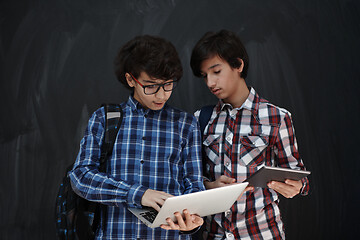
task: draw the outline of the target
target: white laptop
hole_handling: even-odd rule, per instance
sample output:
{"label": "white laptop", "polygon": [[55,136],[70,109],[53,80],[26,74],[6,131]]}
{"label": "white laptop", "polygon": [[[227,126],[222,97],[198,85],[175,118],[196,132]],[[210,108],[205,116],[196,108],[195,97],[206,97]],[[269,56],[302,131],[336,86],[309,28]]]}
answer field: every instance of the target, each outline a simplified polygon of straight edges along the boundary
{"label": "white laptop", "polygon": [[167,224],[166,220],[169,216],[175,223],[176,219],[173,213],[178,212],[182,213],[185,208],[192,214],[196,214],[202,217],[228,211],[234,203],[243,193],[248,183],[244,181],[244,183],[235,184],[219,188],[212,189],[168,198],[164,203],[159,212],[152,208],[128,208],[133,214],[149,227],[154,228],[158,227],[162,224]]}

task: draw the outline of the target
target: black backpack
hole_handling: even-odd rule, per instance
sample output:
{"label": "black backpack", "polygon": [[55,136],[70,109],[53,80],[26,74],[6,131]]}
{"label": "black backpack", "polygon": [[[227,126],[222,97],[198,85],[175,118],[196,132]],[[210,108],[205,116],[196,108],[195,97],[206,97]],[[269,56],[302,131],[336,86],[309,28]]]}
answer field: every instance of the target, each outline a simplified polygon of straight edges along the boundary
{"label": "black backpack", "polygon": [[[64,177],[60,186],[56,200],[55,218],[56,222],[56,227],[58,238],[62,240],[91,240],[95,238],[95,233],[99,225],[101,217],[101,211],[103,214],[103,222],[102,227],[105,228],[106,214],[106,205],[89,201],[77,195],[72,189],[68,172],[73,169],[73,164],[67,168]],[[106,160],[111,155],[113,147],[123,116],[120,105],[116,104],[104,104],[106,120],[105,123],[105,129],[106,129],[103,143],[101,147],[100,167],[99,172],[106,172]]]}
{"label": "black backpack", "polygon": [[199,120],[198,119],[201,133],[203,136],[205,128],[209,121],[212,113],[215,106],[216,105],[207,105],[209,106],[205,106],[200,109]]}

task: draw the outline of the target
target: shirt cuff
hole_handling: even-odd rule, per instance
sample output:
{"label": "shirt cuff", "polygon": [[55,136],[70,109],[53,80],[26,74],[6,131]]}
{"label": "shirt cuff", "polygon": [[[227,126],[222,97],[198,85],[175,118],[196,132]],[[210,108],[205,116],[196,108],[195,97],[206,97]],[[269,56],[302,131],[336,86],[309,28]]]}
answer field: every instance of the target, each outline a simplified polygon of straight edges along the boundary
{"label": "shirt cuff", "polygon": [[186,231],[179,231],[180,236],[181,235],[185,235],[185,234],[189,235],[190,233],[190,235],[196,233],[201,227],[202,226],[197,226],[199,227],[192,229],[194,230]]}
{"label": "shirt cuff", "polygon": [[141,205],[141,201],[142,197],[147,189],[147,188],[139,184],[135,184],[131,186],[128,192],[127,198],[127,202],[130,207],[135,207],[139,208],[143,205]]}
{"label": "shirt cuff", "polygon": [[212,181],[208,178],[204,176],[203,177],[203,182],[210,181],[208,182]]}
{"label": "shirt cuff", "polygon": [[302,196],[308,195],[309,189],[309,181],[306,177],[301,180],[302,184],[302,187],[300,191],[300,195],[304,195]]}

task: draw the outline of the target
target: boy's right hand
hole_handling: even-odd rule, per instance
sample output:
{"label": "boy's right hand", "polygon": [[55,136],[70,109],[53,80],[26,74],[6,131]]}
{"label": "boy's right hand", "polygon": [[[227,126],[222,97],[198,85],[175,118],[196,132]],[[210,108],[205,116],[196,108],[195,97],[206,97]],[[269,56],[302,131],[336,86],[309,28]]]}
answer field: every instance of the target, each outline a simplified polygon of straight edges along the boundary
{"label": "boy's right hand", "polygon": [[[208,181],[205,181],[204,184],[206,188],[206,189],[210,189],[215,188],[222,187],[227,185],[236,183],[236,179],[223,175],[222,174],[219,178],[212,182]],[[247,186],[244,191],[250,191],[254,190],[254,187],[250,186]]]}
{"label": "boy's right hand", "polygon": [[151,207],[158,211],[160,211],[161,206],[163,205],[166,199],[173,196],[173,195],[160,191],[153,190],[151,189],[147,189],[143,195],[141,200],[141,204],[144,206]]}
{"label": "boy's right hand", "polygon": [[236,179],[223,175],[222,174],[219,178],[212,182],[209,181],[205,181],[204,184],[206,188],[207,189],[211,189],[225,186],[231,184],[235,183]]}

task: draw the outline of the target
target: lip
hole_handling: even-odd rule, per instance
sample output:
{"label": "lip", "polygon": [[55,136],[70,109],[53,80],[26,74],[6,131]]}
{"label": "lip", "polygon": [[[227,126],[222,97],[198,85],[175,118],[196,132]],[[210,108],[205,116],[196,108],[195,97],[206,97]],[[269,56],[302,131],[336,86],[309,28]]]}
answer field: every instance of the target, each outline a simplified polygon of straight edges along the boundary
{"label": "lip", "polygon": [[212,94],[217,95],[220,93],[220,89],[218,88],[214,89],[211,89]]}
{"label": "lip", "polygon": [[157,106],[161,106],[165,104],[163,103],[159,103],[155,102],[153,103]]}

